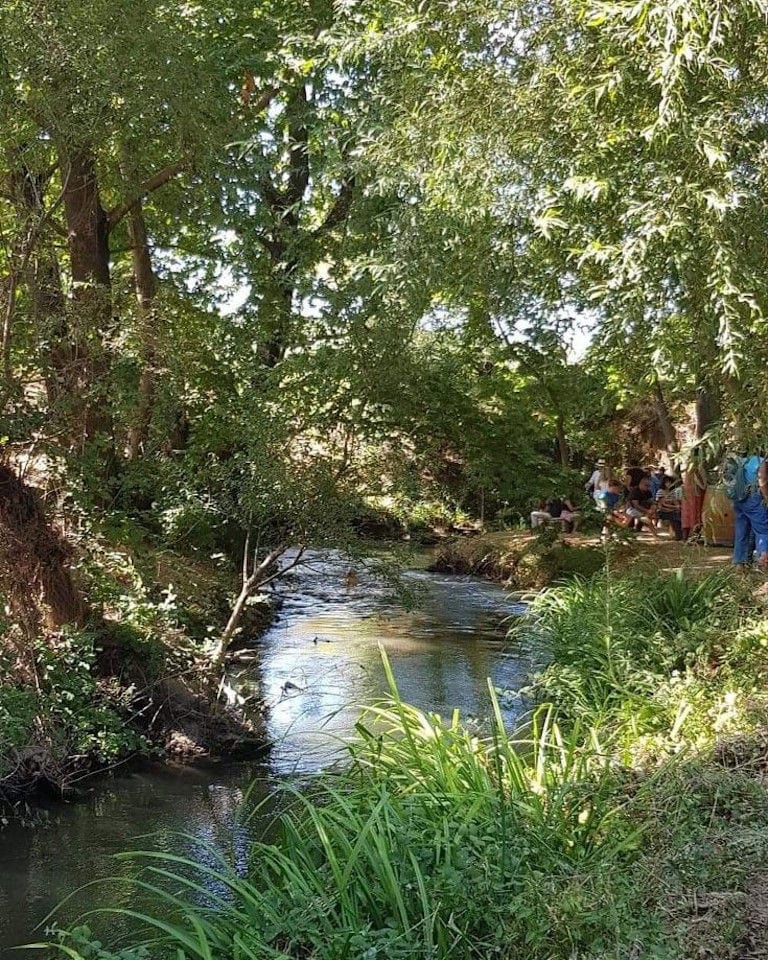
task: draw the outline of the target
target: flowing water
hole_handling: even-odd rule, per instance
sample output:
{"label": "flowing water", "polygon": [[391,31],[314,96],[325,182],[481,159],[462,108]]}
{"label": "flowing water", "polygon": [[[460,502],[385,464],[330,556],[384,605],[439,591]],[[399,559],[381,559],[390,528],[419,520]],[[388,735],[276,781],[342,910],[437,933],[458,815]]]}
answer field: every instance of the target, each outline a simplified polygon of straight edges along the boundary
{"label": "flowing water", "polygon": [[[514,691],[524,684],[535,662],[535,652],[505,638],[510,618],[523,612],[499,587],[477,579],[410,570],[402,583],[417,605],[407,610],[378,575],[376,560],[354,568],[340,557],[314,555],[289,584],[280,587],[283,599],[277,621],[232,670],[232,681],[244,694],[259,689],[268,702],[268,732],[275,745],[264,763],[208,768],[158,768],[95,784],[89,800],[50,809],[48,824],[31,828],[11,826],[0,832],[0,956],[15,956],[6,948],[42,935],[33,929],[61,899],[94,879],[124,875],[134,867],[112,859],[120,850],[156,848],[205,859],[221,850],[230,862],[243,863],[250,835],[264,828],[237,815],[248,788],[256,801],[269,796],[284,777],[306,777],[339,761],[362,707],[381,696],[387,689],[378,646],[386,649],[404,701],[448,715],[455,708],[479,721],[489,715],[488,677],[497,688]],[[77,893],[63,915],[75,916],[106,901],[103,884]],[[520,711],[517,699],[502,698],[504,717],[511,725]],[[113,890],[108,897],[114,907],[117,894]]]}

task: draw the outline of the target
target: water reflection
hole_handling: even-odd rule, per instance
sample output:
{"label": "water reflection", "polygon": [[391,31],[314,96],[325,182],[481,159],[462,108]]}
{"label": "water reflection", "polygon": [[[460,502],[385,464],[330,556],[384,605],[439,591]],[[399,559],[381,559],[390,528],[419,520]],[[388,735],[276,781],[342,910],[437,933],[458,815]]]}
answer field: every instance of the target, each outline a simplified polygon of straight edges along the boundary
{"label": "water reflection", "polygon": [[[363,705],[381,696],[387,690],[378,645],[387,651],[403,700],[445,714],[458,707],[464,716],[486,717],[489,709],[488,678],[498,687],[516,690],[530,672],[531,651],[498,643],[505,636],[508,618],[523,611],[500,588],[475,578],[449,576],[413,571],[406,576],[407,584],[417,590],[422,601],[412,613],[396,605],[370,571],[360,574],[355,588],[339,593],[346,567],[338,557],[317,561],[303,574],[301,594],[286,598],[280,619],[259,644],[262,650],[258,666],[237,671],[241,683],[254,682],[254,669],[270,704],[269,729],[275,745],[270,761],[277,772],[309,772],[327,765],[337,756],[344,737],[350,733]],[[515,706],[505,706],[507,722],[515,719]]]}
{"label": "water reflection", "polygon": [[[255,782],[254,800],[270,796],[278,776],[313,773],[336,759],[363,706],[386,691],[378,644],[382,644],[389,655],[404,700],[447,715],[457,706],[465,716],[485,717],[489,709],[487,677],[497,686],[516,690],[531,671],[532,651],[503,644],[506,618],[519,612],[500,588],[472,578],[450,577],[415,571],[407,575],[406,584],[421,594],[421,604],[412,613],[404,610],[368,568],[360,570],[355,586],[348,587],[348,563],[337,557],[315,557],[286,594],[279,620],[258,644],[258,660],[233,670],[239,684],[261,687],[270,705],[269,732],[275,743],[268,765],[146,771],[96,786],[90,801],[52,811],[50,826],[40,829],[10,828],[0,832],[0,956],[16,956],[3,948],[33,938],[33,927],[64,897],[95,878],[128,875],[134,867],[111,856],[126,849],[157,848],[215,862],[214,851],[220,851],[228,861],[244,865],[249,837],[264,824],[246,825],[237,815],[245,791]],[[77,896],[72,908],[78,914],[102,904],[138,906],[124,885],[109,889],[100,884]],[[505,707],[508,722],[515,720],[515,706]]]}

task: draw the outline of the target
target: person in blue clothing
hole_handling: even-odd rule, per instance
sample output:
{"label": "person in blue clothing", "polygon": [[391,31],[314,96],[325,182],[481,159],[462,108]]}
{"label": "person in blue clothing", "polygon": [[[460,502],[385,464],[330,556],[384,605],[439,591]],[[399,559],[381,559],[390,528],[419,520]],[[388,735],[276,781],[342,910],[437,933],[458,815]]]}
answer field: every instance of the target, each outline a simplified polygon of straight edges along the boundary
{"label": "person in blue clothing", "polygon": [[[768,570],[768,462],[757,455],[742,459],[737,478],[730,486],[729,493],[733,501],[735,520],[733,564],[744,571],[751,565],[753,548],[757,552],[758,566],[763,570]],[[754,535],[754,548],[752,539]]]}
{"label": "person in blue clothing", "polygon": [[652,496],[657,500],[659,492],[665,487],[665,480],[666,472],[664,466],[656,466],[650,474],[650,487]]}

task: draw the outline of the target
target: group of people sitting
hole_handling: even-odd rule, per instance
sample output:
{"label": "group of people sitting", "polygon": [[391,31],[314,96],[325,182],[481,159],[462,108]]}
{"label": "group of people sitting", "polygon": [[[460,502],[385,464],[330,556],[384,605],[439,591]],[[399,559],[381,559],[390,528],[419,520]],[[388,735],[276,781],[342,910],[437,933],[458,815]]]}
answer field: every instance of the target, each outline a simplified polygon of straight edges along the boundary
{"label": "group of people sitting", "polygon": [[[622,481],[617,480],[604,460],[599,460],[584,488],[604,517],[603,535],[609,535],[612,528],[619,527],[638,531],[647,530],[655,538],[659,537],[658,526],[667,523],[677,540],[687,540],[700,525],[704,491],[707,481],[699,477],[696,470],[688,470],[684,478],[669,472],[663,466],[625,468]],[[554,498],[540,502],[530,515],[531,527],[535,529],[553,523],[559,524],[566,533],[577,530],[582,515],[572,499]]]}
{"label": "group of people sitting", "polygon": [[[704,499],[708,481],[699,453],[694,449],[681,474],[669,471],[662,466],[625,468],[620,482],[604,460],[598,460],[585,488],[603,518],[603,536],[607,538],[616,527],[648,532],[658,540],[660,524],[668,524],[676,540],[700,539],[703,528]],[[756,556],[760,568],[768,573],[768,458],[763,450],[759,455],[729,454],[717,473],[720,489],[731,502],[733,513],[733,563],[739,568],[748,569]],[[557,524],[568,534],[578,528],[582,514],[572,499],[553,498],[539,503],[530,515],[531,527],[536,529],[549,524]],[[726,513],[715,508],[713,516],[725,517]]]}
{"label": "group of people sitting", "polygon": [[604,462],[599,462],[586,485],[586,490],[594,499],[596,506],[605,516],[603,533],[608,534],[612,525],[639,531],[648,530],[653,537],[659,539],[658,526],[664,523],[668,524],[677,540],[689,539],[691,526],[684,527],[683,506],[685,495],[682,478],[667,472],[662,465],[647,469],[640,467],[630,467],[625,471],[623,484],[614,478]]}
{"label": "group of people sitting", "polygon": [[531,528],[535,530],[551,523],[559,524],[564,532],[571,533],[577,529],[581,518],[581,513],[574,505],[570,499],[561,499],[556,497],[546,501],[540,501],[530,515]]}

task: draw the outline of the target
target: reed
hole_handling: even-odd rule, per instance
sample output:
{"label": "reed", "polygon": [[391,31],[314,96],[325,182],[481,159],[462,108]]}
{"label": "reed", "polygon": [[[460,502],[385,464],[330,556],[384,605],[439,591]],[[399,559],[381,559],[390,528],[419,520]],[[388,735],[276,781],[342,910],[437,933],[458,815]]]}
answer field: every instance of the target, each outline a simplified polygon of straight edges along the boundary
{"label": "reed", "polygon": [[[534,692],[558,705],[538,705],[517,738],[505,730],[494,690],[489,687],[493,718],[486,736],[464,727],[457,713],[446,720],[403,703],[383,651],[390,697],[362,717],[345,772],[322,778],[306,793],[284,786],[275,836],[253,844],[244,876],[208,849],[198,860],[145,850],[122,855],[142,867],[132,885],[153,904],[150,911],[115,909],[84,917],[80,927],[60,933],[55,947],[73,960],[470,960],[524,957],[528,960],[607,960],[630,957],[734,956],[750,911],[743,892],[768,854],[768,804],[763,787],[746,773],[725,770],[721,756],[709,752],[724,729],[719,703],[734,705],[731,692],[742,688],[752,704],[765,675],[768,629],[739,585],[725,574],[693,582],[681,577],[636,577],[616,581],[602,574],[553,589],[536,600],[524,629],[549,646],[553,661],[534,685]],[[698,892],[732,890],[743,915],[733,908],[706,928],[690,917],[691,883]],[[91,926],[115,915],[134,924],[130,944],[95,944]],[[639,762],[635,747],[652,737],[665,746],[656,757]]]}

